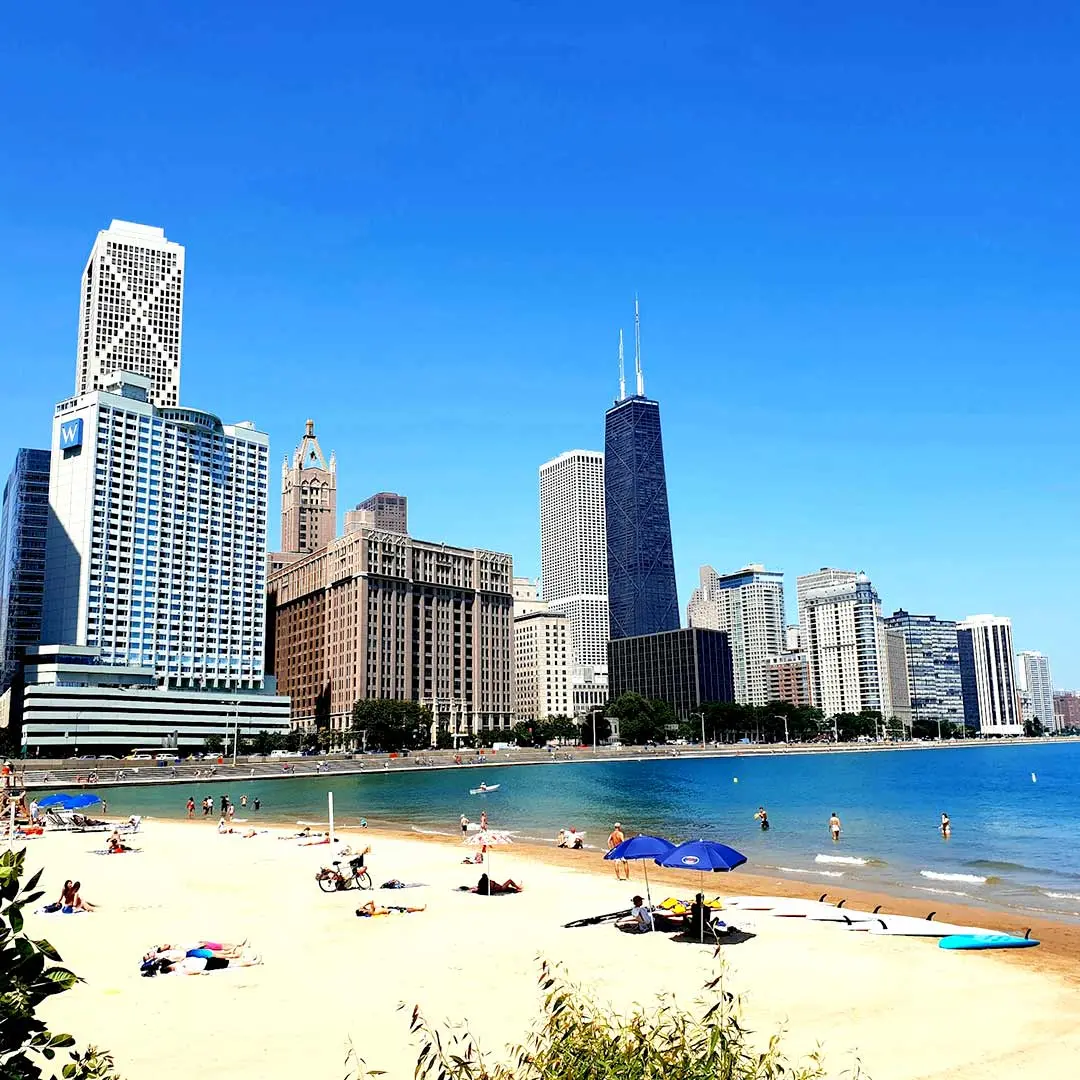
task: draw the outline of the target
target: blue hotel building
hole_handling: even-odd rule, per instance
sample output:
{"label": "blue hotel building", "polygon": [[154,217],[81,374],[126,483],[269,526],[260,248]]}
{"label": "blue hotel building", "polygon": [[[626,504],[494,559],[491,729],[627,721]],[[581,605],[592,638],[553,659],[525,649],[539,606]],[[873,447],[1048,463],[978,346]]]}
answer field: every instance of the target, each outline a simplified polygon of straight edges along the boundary
{"label": "blue hotel building", "polygon": [[49,504],[50,451],[24,448],[19,450],[3,492],[2,509],[0,513],[0,695],[10,688],[19,673],[21,657],[27,647],[36,646],[40,638],[44,591],[46,540]]}

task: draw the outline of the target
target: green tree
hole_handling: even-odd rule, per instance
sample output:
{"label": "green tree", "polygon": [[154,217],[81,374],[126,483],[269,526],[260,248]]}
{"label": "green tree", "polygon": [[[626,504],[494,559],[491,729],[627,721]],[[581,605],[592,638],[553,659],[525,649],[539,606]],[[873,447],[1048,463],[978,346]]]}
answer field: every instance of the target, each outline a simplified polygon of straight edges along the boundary
{"label": "green tree", "polygon": [[664,741],[667,736],[667,724],[676,725],[674,710],[667,702],[647,699],[638,693],[627,692],[608,704],[605,714],[619,719],[619,740],[630,745],[641,745],[650,741]]}
{"label": "green tree", "polygon": [[405,750],[426,749],[430,747],[431,712],[429,708],[416,702],[396,699],[368,699],[355,702],[353,709],[352,723],[348,736],[350,743],[356,746],[365,745],[366,732],[366,749],[390,752]]}
{"label": "green tree", "polygon": [[[69,990],[79,981],[73,972],[61,965],[61,956],[46,939],[30,939],[24,932],[23,909],[44,895],[37,887],[41,874],[40,870],[22,886],[26,851],[20,850],[0,853],[0,948],[0,1075],[7,1080],[40,1080],[59,1050],[74,1047],[74,1039],[68,1034],[52,1034],[36,1013],[46,999]],[[117,1080],[111,1057],[91,1047],[84,1053],[69,1049],[70,1062],[60,1070],[67,1080]]]}
{"label": "green tree", "polygon": [[262,730],[250,741],[253,752],[261,756],[268,756],[273,750],[281,748],[284,738],[280,734],[276,733],[272,734],[266,730]]}
{"label": "green tree", "polygon": [[1024,722],[1024,734],[1028,737],[1040,737],[1045,734],[1044,726],[1039,718],[1036,717]]}
{"label": "green tree", "polygon": [[566,741],[579,739],[580,728],[578,721],[566,715],[550,716],[545,723],[544,741],[553,740]]}
{"label": "green tree", "polygon": [[205,737],[204,742],[205,752],[209,754],[218,754],[222,753],[224,744],[222,736],[214,734],[210,734]]}
{"label": "green tree", "polygon": [[531,747],[536,745],[536,734],[534,728],[539,725],[532,721],[521,721],[514,726],[509,733],[513,740],[520,747]]}

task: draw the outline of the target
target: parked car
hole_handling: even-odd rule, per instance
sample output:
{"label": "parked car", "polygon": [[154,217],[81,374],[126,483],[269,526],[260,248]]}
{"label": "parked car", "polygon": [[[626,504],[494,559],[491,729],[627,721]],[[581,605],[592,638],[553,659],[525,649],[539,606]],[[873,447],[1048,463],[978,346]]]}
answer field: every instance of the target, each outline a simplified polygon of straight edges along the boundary
{"label": "parked car", "polygon": [[149,761],[153,759],[150,754],[139,753],[130,755],[123,760],[138,761]]}

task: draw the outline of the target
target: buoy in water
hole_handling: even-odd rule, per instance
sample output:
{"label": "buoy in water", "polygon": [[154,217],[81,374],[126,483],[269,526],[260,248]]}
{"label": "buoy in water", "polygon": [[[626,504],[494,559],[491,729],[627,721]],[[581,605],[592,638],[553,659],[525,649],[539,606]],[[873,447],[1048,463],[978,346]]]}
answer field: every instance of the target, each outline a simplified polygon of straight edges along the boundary
{"label": "buoy in water", "polygon": [[1032,772],[1031,775],[1031,780],[1033,783],[1037,782],[1037,778],[1036,773]]}
{"label": "buoy in water", "polygon": [[732,782],[737,784],[739,782],[738,777],[734,777]]}

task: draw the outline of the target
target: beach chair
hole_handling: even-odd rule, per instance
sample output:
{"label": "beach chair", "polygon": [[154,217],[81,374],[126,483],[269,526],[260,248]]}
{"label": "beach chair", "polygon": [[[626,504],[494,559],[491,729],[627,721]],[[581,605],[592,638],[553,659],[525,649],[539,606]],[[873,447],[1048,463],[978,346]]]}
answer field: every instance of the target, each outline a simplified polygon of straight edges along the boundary
{"label": "beach chair", "polygon": [[108,831],[111,827],[107,822],[89,818],[85,815],[77,813],[72,813],[71,818],[72,822],[71,829],[77,832]]}
{"label": "beach chair", "polygon": [[49,828],[59,830],[66,830],[70,831],[74,828],[74,824],[71,811],[66,811],[48,808],[42,812],[46,824]]}

